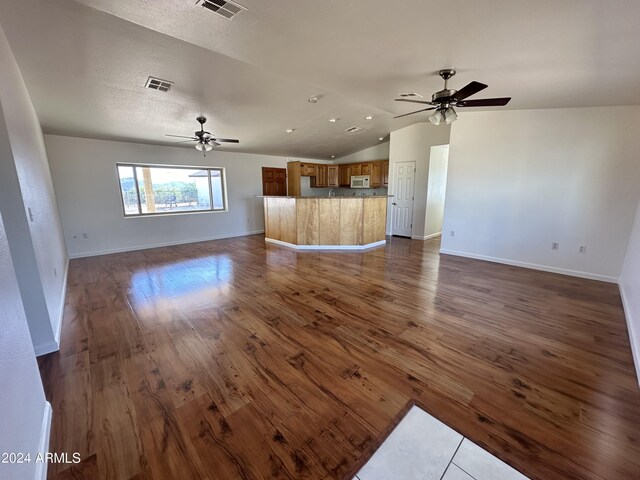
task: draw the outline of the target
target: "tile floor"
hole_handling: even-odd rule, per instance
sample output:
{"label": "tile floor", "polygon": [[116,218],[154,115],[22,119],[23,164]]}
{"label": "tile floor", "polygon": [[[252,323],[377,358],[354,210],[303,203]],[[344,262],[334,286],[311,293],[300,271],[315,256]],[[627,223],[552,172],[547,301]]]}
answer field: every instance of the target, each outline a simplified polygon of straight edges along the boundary
{"label": "tile floor", "polygon": [[390,480],[394,479],[413,480],[528,480],[525,476],[481,448],[421,409],[414,405],[402,420],[363,468],[358,472],[354,480]]}

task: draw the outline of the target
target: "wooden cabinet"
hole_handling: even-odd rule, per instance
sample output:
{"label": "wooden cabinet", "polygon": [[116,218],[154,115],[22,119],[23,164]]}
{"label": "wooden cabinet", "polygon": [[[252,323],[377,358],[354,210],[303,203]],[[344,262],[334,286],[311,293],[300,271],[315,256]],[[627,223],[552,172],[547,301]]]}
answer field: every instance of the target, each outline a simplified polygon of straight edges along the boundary
{"label": "wooden cabinet", "polygon": [[314,164],[301,163],[300,165],[301,169],[301,176],[309,176],[313,177],[317,175],[317,166],[318,165]]}
{"label": "wooden cabinet", "polygon": [[302,176],[306,176],[310,177],[310,186],[318,188],[327,188],[350,187],[351,181],[351,176],[358,175],[369,175],[371,188],[387,187],[389,178],[389,160],[377,160],[365,163],[359,163],[335,165],[318,164],[301,162],[290,162],[287,164],[288,184],[288,196],[301,196],[301,184],[300,180]]}
{"label": "wooden cabinet", "polygon": [[315,165],[316,175],[311,177],[310,187],[315,187],[319,187],[318,188],[327,186],[327,165]]}
{"label": "wooden cabinet", "polygon": [[389,177],[389,161],[385,161],[383,162],[382,163],[381,184],[384,187],[388,187]]}
{"label": "wooden cabinet", "polygon": [[288,162],[287,165],[287,196],[301,196],[301,184],[300,180],[301,166],[300,162]]}
{"label": "wooden cabinet", "polygon": [[370,177],[370,187],[375,188],[381,187],[382,183],[382,163],[378,162],[379,163],[374,163],[370,165],[371,170]]}
{"label": "wooden cabinet", "polygon": [[332,188],[336,188],[340,186],[339,177],[339,165],[330,165],[326,167],[326,187]]}
{"label": "wooden cabinet", "polygon": [[350,177],[351,175],[350,170],[350,165],[340,165],[339,168],[339,186],[342,187],[350,187]]}

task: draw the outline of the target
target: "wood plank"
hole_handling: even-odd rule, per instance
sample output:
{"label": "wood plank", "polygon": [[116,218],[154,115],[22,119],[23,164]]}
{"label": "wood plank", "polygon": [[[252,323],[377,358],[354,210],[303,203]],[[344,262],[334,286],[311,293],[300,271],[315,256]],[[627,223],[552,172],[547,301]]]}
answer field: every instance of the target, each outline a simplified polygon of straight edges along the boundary
{"label": "wood plank", "polygon": [[386,230],[386,220],[387,198],[372,198],[371,197],[363,199],[363,244],[367,244],[385,240]]}
{"label": "wood plank", "polygon": [[314,198],[300,198],[296,200],[296,226],[297,238],[296,243],[299,245],[319,245],[319,218],[318,199]]}
{"label": "wood plank", "polygon": [[319,244],[324,245],[340,245],[340,200],[336,198],[323,198],[318,200],[319,204]]}
{"label": "wood plank", "polygon": [[363,198],[340,198],[340,245],[363,245]]}

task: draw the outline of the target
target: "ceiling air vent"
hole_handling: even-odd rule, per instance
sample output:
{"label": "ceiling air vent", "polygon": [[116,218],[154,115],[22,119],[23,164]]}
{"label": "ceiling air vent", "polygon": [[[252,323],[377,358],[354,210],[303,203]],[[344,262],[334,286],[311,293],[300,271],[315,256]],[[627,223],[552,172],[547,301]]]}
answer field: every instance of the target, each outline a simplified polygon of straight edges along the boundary
{"label": "ceiling air vent", "polygon": [[235,2],[228,0],[202,0],[198,2],[203,6],[203,7],[228,19],[231,19],[241,12],[247,8]]}
{"label": "ceiling air vent", "polygon": [[411,93],[401,93],[397,96],[404,98],[409,98],[413,97],[422,98],[424,97],[418,93],[414,92],[409,92]]}
{"label": "ceiling air vent", "polygon": [[158,90],[164,92],[168,92],[173,84],[173,82],[156,78],[149,76],[145,86],[147,88]]}
{"label": "ceiling air vent", "polygon": [[347,133],[357,133],[361,131],[362,129],[362,128],[357,126],[353,126],[348,128],[345,130]]}

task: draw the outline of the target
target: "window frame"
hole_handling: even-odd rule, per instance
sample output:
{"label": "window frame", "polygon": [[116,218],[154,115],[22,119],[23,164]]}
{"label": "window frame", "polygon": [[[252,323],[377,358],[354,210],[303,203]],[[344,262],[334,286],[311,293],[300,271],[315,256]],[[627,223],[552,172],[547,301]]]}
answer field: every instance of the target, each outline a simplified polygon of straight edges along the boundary
{"label": "window frame", "polygon": [[[115,166],[117,182],[123,217],[127,219],[132,218],[183,215],[221,213],[228,212],[228,205],[226,171],[225,167],[182,165],[156,164],[125,162],[116,162]],[[137,173],[138,167],[155,168],[184,169],[189,170],[206,170],[208,174],[210,208],[201,210],[185,211],[143,213]],[[119,167],[132,167],[134,183],[136,187],[136,196],[138,208],[138,213],[127,214],[126,211]],[[220,171],[223,209],[214,209],[213,192],[212,171]]]}

